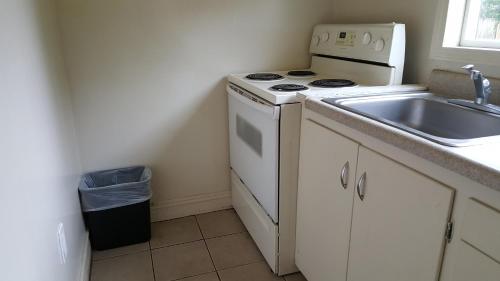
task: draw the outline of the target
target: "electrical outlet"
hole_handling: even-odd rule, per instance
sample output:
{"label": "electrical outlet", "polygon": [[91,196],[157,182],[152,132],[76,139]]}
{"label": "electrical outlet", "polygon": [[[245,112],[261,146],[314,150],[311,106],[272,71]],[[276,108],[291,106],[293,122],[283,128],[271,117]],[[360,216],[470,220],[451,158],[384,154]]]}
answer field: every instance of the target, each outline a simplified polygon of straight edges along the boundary
{"label": "electrical outlet", "polygon": [[64,227],[63,222],[59,223],[57,232],[58,246],[59,250],[60,262],[61,264],[65,264],[67,261],[67,256],[68,252],[65,234]]}

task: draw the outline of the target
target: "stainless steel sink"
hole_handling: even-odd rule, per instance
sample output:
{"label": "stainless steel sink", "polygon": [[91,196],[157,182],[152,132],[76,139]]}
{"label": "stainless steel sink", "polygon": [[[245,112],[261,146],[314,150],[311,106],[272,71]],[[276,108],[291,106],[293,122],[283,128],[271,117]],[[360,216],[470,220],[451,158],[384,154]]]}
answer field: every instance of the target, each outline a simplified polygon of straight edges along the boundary
{"label": "stainless steel sink", "polygon": [[447,146],[469,146],[492,142],[500,142],[500,116],[471,109],[449,103],[444,99],[436,97],[429,93],[420,93],[416,94],[391,95],[364,97],[336,98],[323,99],[324,102],[398,128],[408,132]]}

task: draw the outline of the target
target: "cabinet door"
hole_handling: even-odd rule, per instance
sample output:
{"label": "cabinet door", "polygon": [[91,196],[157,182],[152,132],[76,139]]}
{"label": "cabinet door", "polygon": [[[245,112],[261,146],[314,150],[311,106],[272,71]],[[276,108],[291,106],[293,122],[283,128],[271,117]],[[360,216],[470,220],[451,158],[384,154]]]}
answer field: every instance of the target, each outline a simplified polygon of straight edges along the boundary
{"label": "cabinet door", "polygon": [[[311,121],[305,120],[302,126],[297,207],[296,244],[296,263],[298,267],[309,281],[346,280],[350,229],[356,165],[358,149],[358,144],[327,129]],[[341,175],[344,167],[346,167],[344,175],[346,187],[341,183]]]}
{"label": "cabinet door", "polygon": [[[355,195],[352,222],[348,277],[349,281],[411,281],[415,280],[424,281],[437,280],[439,273],[445,241],[444,237],[453,197],[453,190],[410,169],[365,148],[360,146],[357,173],[357,190],[360,178],[365,174],[365,181],[360,187],[360,191]],[[365,194],[364,199],[360,198],[359,193]]]}

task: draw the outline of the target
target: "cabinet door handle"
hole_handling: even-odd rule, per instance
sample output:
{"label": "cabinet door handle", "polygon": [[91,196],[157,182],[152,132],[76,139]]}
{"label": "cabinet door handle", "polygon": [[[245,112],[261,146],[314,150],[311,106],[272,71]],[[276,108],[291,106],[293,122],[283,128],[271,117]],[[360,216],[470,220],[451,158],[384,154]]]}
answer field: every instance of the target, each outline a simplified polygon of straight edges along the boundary
{"label": "cabinet door handle", "polygon": [[357,191],[358,195],[362,202],[364,200],[366,193],[366,171],[360,178],[358,181],[357,186]]}
{"label": "cabinet door handle", "polygon": [[348,184],[349,168],[349,161],[347,161],[344,165],[341,171],[340,176],[340,180],[341,184],[344,189],[347,189]]}

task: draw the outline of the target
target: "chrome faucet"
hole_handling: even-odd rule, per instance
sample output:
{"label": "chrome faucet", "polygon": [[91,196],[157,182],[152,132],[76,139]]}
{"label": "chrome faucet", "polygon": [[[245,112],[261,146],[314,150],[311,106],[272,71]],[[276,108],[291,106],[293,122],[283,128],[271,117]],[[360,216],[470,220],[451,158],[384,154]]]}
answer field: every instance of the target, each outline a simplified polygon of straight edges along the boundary
{"label": "chrome faucet", "polygon": [[486,112],[496,114],[500,114],[500,107],[489,103],[488,100],[492,92],[490,81],[478,70],[474,69],[474,65],[470,64],[462,67],[462,69],[466,70],[469,74],[474,83],[476,94],[474,101],[455,99],[448,100],[450,103]]}
{"label": "chrome faucet", "polygon": [[487,105],[489,97],[492,92],[490,83],[488,79],[478,70],[474,69],[474,65],[470,64],[462,67],[464,69],[469,73],[471,78],[474,82],[476,93],[475,104],[480,105]]}

